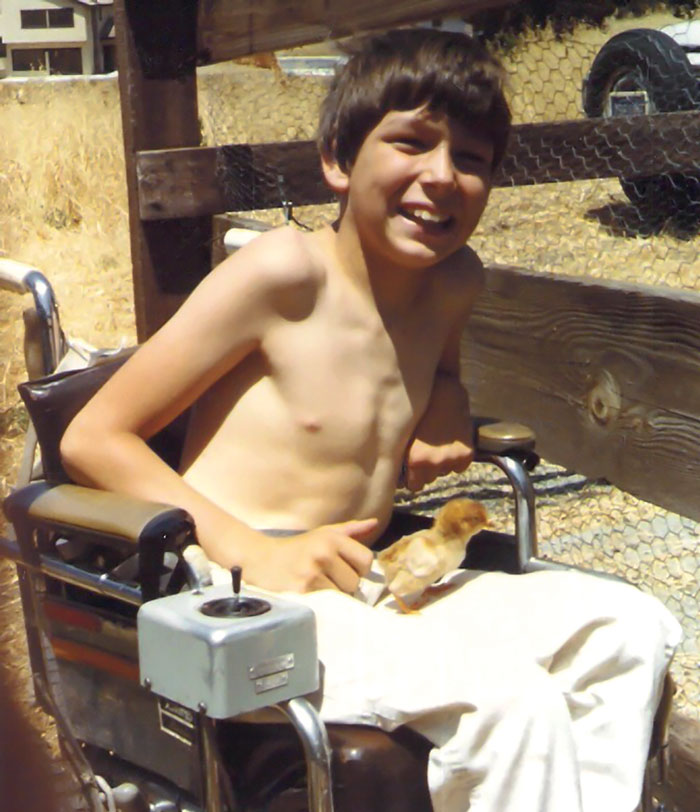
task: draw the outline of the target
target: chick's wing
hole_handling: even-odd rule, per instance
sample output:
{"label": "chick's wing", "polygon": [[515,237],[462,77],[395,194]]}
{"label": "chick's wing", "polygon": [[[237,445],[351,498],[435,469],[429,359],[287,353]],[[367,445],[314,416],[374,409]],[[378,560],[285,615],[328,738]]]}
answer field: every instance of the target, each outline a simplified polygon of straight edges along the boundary
{"label": "chick's wing", "polygon": [[378,555],[378,560],[384,571],[388,587],[393,591],[391,584],[409,582],[415,582],[414,590],[428,584],[441,575],[441,563],[439,551],[433,543],[429,532],[421,531],[399,540]]}

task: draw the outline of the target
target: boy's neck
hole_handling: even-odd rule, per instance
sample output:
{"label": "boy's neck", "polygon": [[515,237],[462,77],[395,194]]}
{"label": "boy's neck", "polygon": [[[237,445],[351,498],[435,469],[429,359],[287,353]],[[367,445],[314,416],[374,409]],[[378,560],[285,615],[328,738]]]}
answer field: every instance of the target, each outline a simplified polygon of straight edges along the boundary
{"label": "boy's neck", "polygon": [[401,266],[395,266],[383,258],[373,257],[363,246],[355,230],[345,224],[342,217],[338,222],[329,227],[329,236],[332,242],[333,256],[341,273],[353,283],[358,290],[372,299],[380,313],[384,316],[398,315],[411,308],[424,289],[429,276],[430,268],[412,269]]}

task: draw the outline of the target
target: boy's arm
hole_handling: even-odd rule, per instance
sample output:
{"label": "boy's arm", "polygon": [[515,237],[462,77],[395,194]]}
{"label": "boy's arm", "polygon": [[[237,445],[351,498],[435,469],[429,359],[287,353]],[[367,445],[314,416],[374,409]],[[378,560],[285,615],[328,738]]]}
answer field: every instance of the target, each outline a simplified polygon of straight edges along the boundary
{"label": "boy's arm", "polygon": [[456,367],[443,361],[437,370],[429,403],[417,426],[405,456],[405,485],[415,492],[438,477],[451,472],[463,472],[473,460],[472,433],[468,393],[460,381],[458,361]]}
{"label": "boy's arm", "polygon": [[463,332],[483,283],[483,271],[477,256],[473,255],[474,264],[468,289],[462,293],[464,304],[449,333],[437,368],[429,402],[417,425],[405,454],[404,469],[404,484],[411,490],[417,491],[438,477],[453,472],[463,472],[473,461],[473,433],[468,392],[460,380],[461,341]]}
{"label": "boy's arm", "polygon": [[[63,438],[61,450],[67,471],[80,483],[185,508],[195,519],[199,541],[210,558],[225,566],[242,565],[246,580],[271,589],[304,591],[332,586],[352,593],[371,562],[371,552],[356,540],[376,529],[374,520],[349,522],[291,539],[269,539],[227,513],[185,482],[148,447],[145,441],[193,403],[206,389],[258,347],[270,321],[275,317],[275,303],[296,284],[309,286],[299,261],[301,277],[296,279],[288,264],[296,246],[293,236],[272,232],[259,238],[213,271],[199,286],[174,317],[135,353],[74,419]],[[286,257],[285,268],[271,266],[269,255]]]}

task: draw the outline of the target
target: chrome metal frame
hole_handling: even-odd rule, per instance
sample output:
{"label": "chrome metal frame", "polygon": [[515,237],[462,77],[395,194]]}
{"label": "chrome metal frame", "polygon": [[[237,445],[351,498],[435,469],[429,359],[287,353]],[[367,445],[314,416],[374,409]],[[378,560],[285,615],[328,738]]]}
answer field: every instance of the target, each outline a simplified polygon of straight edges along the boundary
{"label": "chrome metal frame", "polygon": [[297,697],[278,704],[275,707],[282,712],[294,727],[303,745],[307,769],[307,781],[309,804],[309,812],[333,812],[332,780],[331,775],[331,750],[325,725],[314,706],[305,697]]}

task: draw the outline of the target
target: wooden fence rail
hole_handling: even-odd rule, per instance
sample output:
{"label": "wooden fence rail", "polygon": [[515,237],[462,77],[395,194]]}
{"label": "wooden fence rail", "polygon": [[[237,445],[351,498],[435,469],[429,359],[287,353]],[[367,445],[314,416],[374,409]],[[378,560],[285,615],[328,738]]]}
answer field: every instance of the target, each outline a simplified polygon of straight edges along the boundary
{"label": "wooden fence rail", "polygon": [[[200,216],[225,212],[280,207],[282,194],[295,205],[325,203],[333,199],[321,176],[316,146],[311,140],[279,143],[153,150],[143,150],[136,154],[139,211],[142,221]],[[510,148],[494,179],[495,186],[516,186],[607,177],[657,174],[667,172],[693,172],[700,164],[700,112],[682,112],[661,115],[607,119],[588,119],[555,123],[521,125],[514,128]]]}
{"label": "wooden fence rail", "polygon": [[649,501],[699,520],[700,442],[700,294],[540,273],[505,267],[492,267],[487,270],[487,282],[465,334],[463,376],[470,390],[475,412],[526,422],[536,431],[539,451],[549,459],[593,478],[603,477],[619,487]]}

